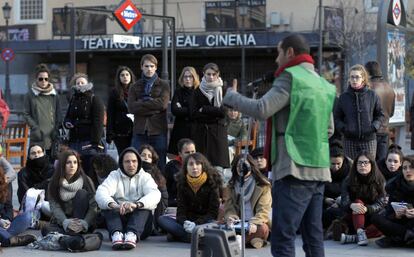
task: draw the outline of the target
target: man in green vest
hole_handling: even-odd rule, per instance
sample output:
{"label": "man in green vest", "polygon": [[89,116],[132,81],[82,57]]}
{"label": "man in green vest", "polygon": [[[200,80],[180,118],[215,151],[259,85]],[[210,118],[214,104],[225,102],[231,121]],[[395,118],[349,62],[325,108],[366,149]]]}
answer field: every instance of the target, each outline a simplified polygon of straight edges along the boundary
{"label": "man in green vest", "polygon": [[296,232],[300,229],[303,241],[303,248],[307,256],[324,257],[322,222],[321,224],[324,183],[331,181],[329,166],[329,148],[328,137],[333,134],[333,126],[332,111],[335,94],[335,87],[318,75],[314,70],[314,61],[309,54],[310,50],[307,42],[301,35],[293,34],[283,39],[278,45],[278,55],[276,61],[279,67],[275,74],[275,78],[272,88],[260,99],[250,99],[237,93],[237,82],[233,82],[233,87],[229,89],[223,101],[226,105],[253,117],[260,119],[267,119],[265,153],[272,166],[273,182],[273,205],[271,250],[273,256],[295,256],[295,244]]}

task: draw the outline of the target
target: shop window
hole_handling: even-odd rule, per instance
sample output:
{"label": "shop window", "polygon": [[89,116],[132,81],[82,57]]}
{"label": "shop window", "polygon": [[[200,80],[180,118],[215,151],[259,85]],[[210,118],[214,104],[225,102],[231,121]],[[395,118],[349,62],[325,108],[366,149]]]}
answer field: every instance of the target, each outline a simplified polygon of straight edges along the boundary
{"label": "shop window", "polygon": [[18,0],[14,2],[16,6],[15,7],[14,9],[16,13],[16,23],[35,24],[44,23],[45,21],[45,16],[46,0]]}
{"label": "shop window", "polygon": [[250,0],[246,1],[247,5],[246,9],[247,9],[246,15],[244,17],[244,21],[240,14],[240,10],[237,3],[239,1],[223,1],[205,2],[205,22],[207,31],[212,31],[239,30],[243,28],[247,30],[252,30],[265,29],[266,23],[266,0]]}
{"label": "shop window", "polygon": [[[91,13],[79,10],[76,14],[76,23],[77,21],[76,34],[79,35],[106,35],[106,14],[101,14]],[[70,34],[71,20],[70,9],[66,8],[53,8],[53,19],[52,26],[53,36],[69,36]],[[93,8],[100,8],[105,9],[102,6],[98,7],[94,6]]]}

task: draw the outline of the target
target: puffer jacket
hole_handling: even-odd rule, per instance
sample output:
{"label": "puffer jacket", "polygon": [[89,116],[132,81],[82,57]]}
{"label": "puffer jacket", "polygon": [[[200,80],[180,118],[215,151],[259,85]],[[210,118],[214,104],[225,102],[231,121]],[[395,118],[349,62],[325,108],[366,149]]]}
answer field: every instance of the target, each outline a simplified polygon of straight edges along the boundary
{"label": "puffer jacket", "polygon": [[370,141],[376,139],[376,132],[380,127],[384,119],[384,115],[378,95],[366,86],[362,89],[356,90],[349,86],[346,92],[342,93],[340,96],[334,112],[335,124],[335,128],[344,135],[345,139],[352,140]]}

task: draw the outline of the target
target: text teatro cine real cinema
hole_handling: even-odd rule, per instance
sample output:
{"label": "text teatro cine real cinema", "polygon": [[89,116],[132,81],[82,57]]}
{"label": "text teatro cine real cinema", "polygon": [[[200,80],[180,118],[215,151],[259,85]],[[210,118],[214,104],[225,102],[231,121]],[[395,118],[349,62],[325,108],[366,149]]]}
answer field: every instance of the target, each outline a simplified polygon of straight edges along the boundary
{"label": "text teatro cine real cinema", "polygon": [[[238,46],[246,45],[256,46],[256,40],[254,34],[246,34],[242,35],[238,34],[214,34],[210,35],[180,35],[176,36],[176,47],[208,47],[231,46]],[[91,37],[91,38],[82,38],[83,45],[83,49],[117,49],[132,48],[128,44],[122,43],[117,43],[113,42],[112,38],[106,37]],[[145,36],[140,39],[140,44],[133,45],[134,49],[151,48],[158,48],[162,47],[162,36]],[[171,37],[168,37],[168,46],[171,46]]]}

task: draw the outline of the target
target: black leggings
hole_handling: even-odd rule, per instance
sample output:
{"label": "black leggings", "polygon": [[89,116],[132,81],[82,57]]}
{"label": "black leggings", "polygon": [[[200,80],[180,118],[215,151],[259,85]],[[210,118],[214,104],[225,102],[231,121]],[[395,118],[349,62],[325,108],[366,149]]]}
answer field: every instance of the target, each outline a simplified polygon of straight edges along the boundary
{"label": "black leggings", "polygon": [[409,219],[405,218],[397,219],[393,217],[389,217],[377,214],[374,214],[371,219],[372,223],[385,235],[389,237],[399,237],[403,239],[407,230],[410,229],[414,228],[414,219]]}

